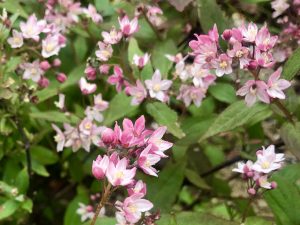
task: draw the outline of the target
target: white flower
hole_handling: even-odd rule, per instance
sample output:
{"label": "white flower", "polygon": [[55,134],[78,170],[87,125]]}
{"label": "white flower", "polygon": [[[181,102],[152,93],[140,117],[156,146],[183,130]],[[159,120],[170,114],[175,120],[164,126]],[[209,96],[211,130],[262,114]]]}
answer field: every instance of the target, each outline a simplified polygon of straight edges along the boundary
{"label": "white flower", "polygon": [[39,60],[36,60],[32,63],[24,63],[22,66],[23,70],[24,68],[23,79],[27,80],[30,79],[34,81],[34,82],[38,82],[43,74],[44,74],[44,71],[40,68],[40,64]]}
{"label": "white flower", "polygon": [[59,100],[54,102],[55,106],[60,109],[62,109],[60,110],[64,109],[65,101],[65,95],[63,94],[59,94]]}
{"label": "white flower", "polygon": [[22,33],[19,32],[15,30],[12,31],[13,35],[12,37],[8,38],[7,42],[9,43],[12,48],[20,48],[23,44],[23,38]]}

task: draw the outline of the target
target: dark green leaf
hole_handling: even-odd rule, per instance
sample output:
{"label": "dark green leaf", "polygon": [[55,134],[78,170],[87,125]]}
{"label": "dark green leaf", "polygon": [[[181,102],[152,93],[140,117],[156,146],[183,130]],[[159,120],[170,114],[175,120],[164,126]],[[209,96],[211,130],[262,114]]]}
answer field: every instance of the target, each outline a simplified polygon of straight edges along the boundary
{"label": "dark green leaf", "polygon": [[282,73],[282,76],[284,79],[291,80],[297,75],[300,69],[300,62],[299,64],[300,58],[300,48],[297,49],[297,50],[293,52],[292,56],[290,56],[290,57],[284,65]]}
{"label": "dark green leaf", "polygon": [[203,178],[199,176],[199,174],[192,170],[188,169],[185,170],[185,175],[188,180],[193,184],[199,188],[204,189],[210,189],[209,185],[206,182]]}
{"label": "dark green leaf", "polygon": [[55,151],[57,150],[50,150],[42,146],[32,146],[31,149],[30,148],[32,158],[39,162],[40,163],[44,165],[48,165],[56,163],[58,160],[58,156]]}

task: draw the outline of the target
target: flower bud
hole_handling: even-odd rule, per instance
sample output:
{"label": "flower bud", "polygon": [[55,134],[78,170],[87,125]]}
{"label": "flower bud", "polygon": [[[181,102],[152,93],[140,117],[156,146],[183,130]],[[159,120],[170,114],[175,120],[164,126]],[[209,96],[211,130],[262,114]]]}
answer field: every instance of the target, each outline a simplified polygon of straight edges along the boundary
{"label": "flower bud", "polygon": [[254,173],[251,171],[250,171],[246,173],[247,177],[250,178],[254,176]]}
{"label": "flower bud", "polygon": [[248,194],[254,196],[256,194],[256,190],[253,188],[249,188],[248,190]]}
{"label": "flower bud", "polygon": [[271,183],[271,189],[276,189],[277,187],[277,182],[273,181]]}
{"label": "flower bud", "polygon": [[59,35],[58,40],[59,45],[65,45],[66,44],[66,40],[67,40],[65,36],[61,35]]}
{"label": "flower bud", "polygon": [[109,72],[110,66],[106,64],[104,64],[100,66],[99,69],[101,74],[108,74]]}
{"label": "flower bud", "polygon": [[84,71],[88,80],[94,80],[96,79],[96,75],[97,73],[96,69],[90,66],[89,66],[84,70],[86,71]]}
{"label": "flower bud", "polygon": [[45,71],[49,70],[51,67],[50,63],[48,61],[44,60],[45,61],[40,62],[40,68]]}
{"label": "flower bud", "polygon": [[109,145],[107,144],[112,144],[115,140],[115,134],[113,130],[109,128],[107,128],[102,132],[101,137],[101,138],[104,144]]}
{"label": "flower bud", "polygon": [[89,205],[86,207],[87,212],[93,212],[94,211],[93,206]]}
{"label": "flower bud", "polygon": [[64,73],[58,73],[56,76],[56,80],[61,83],[64,83],[66,81],[67,77]]}
{"label": "flower bud", "polygon": [[254,70],[257,69],[258,65],[259,64],[255,61],[251,61],[248,65],[248,69],[250,70]]}
{"label": "flower bud", "polygon": [[47,78],[43,77],[42,76],[38,82],[38,85],[43,88],[44,88],[48,87],[50,82],[49,81]]}
{"label": "flower bud", "polygon": [[222,38],[227,41],[232,37],[232,31],[230,29],[226,29],[226,31],[225,29],[222,35]]}
{"label": "flower bud", "polygon": [[61,64],[61,60],[57,58],[55,59],[54,60],[52,64],[54,67],[59,67]]}
{"label": "flower bud", "polygon": [[103,158],[99,155],[96,160],[93,161],[92,168],[92,173],[96,179],[103,179],[105,176],[105,174],[109,164],[109,160],[108,156],[105,155]]}

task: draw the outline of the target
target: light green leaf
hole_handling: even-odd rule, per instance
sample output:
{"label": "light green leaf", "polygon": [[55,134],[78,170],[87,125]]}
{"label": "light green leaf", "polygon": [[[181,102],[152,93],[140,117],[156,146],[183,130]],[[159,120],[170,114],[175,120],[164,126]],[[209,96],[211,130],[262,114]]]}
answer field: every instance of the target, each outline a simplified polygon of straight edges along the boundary
{"label": "light green leaf", "polygon": [[55,111],[47,111],[43,112],[32,112],[28,115],[33,119],[39,119],[46,120],[51,122],[66,123],[71,123],[71,122],[75,123],[79,121],[80,120],[76,117],[70,117],[65,114],[61,112]]}
{"label": "light green leaf", "polygon": [[268,221],[260,217],[248,217],[247,219],[246,217],[245,225],[272,225],[275,224],[271,221]]}
{"label": "light green leaf", "polygon": [[39,162],[40,163],[44,165],[48,165],[56,163],[58,160],[58,156],[55,151],[57,150],[50,150],[42,146],[34,145],[36,146],[32,146],[30,150],[32,158]]}
{"label": "light green leaf", "polygon": [[128,49],[128,61],[131,62],[132,62],[132,61],[134,54],[136,54],[140,56],[144,54],[140,49],[138,45],[138,43],[135,38],[131,38],[129,42]]}
{"label": "light green leaf", "polygon": [[290,56],[290,57],[284,65],[282,73],[282,78],[289,80],[292,80],[298,73],[300,69],[300,62],[299,64],[300,58],[300,48],[297,49],[297,50],[293,52],[292,56]]}
{"label": "light green leaf", "polygon": [[237,99],[235,90],[232,85],[225,83],[217,83],[209,88],[209,93],[218,100],[222,102],[228,103],[232,103],[236,101]]}
{"label": "light green leaf", "polygon": [[280,134],[282,138],[288,149],[289,150],[299,159],[300,159],[300,122],[297,122],[294,127],[294,125],[290,123],[286,122],[281,128],[280,130]]}
{"label": "light green leaf", "polygon": [[21,57],[11,57],[5,65],[5,71],[6,73],[13,72],[18,66],[21,62],[22,58],[21,60]]}
{"label": "light green leaf", "polygon": [[94,0],[95,3],[94,3],[97,10],[97,11],[101,13],[101,15],[105,16],[109,16],[113,14],[114,13],[114,9],[109,0]]}
{"label": "light green leaf", "polygon": [[88,50],[88,48],[86,39],[80,36],[78,36],[74,42],[74,46],[76,55],[76,60],[78,60],[78,62],[84,61],[86,54]]}
{"label": "light green leaf", "polygon": [[169,132],[171,133],[178,138],[181,138],[185,136],[184,132],[182,131],[178,122],[178,118],[177,113],[166,105],[166,104],[158,102],[154,102],[156,103],[151,103],[147,104],[146,109],[148,113],[152,116],[159,125],[163,125],[167,126]]}
{"label": "light green leaf", "polygon": [[234,103],[228,107],[217,117],[213,123],[208,129],[207,131],[200,140],[200,142],[204,140],[205,139],[220,133],[223,132],[229,131],[246,124],[251,120],[253,116],[262,111],[267,109],[268,107],[267,105],[257,104],[251,107],[246,106],[244,101],[239,101]]}
{"label": "light green leaf", "polygon": [[1,3],[0,4],[0,8],[4,8],[9,12],[13,14],[18,14],[23,17],[25,18],[29,16],[28,15],[21,5],[20,4],[20,0],[7,0]]}
{"label": "light green leaf", "polygon": [[122,92],[122,93],[117,94],[110,102],[110,104],[108,110],[105,111],[104,119],[103,123],[105,124],[103,125],[110,125],[115,121],[126,116],[130,113],[134,112],[137,108],[137,106],[132,106],[131,103],[131,98],[127,96]]}
{"label": "light green leaf", "polygon": [[[95,224],[96,225],[115,225],[117,223],[115,218],[105,217],[100,217],[102,218],[98,218]],[[90,225],[91,223],[91,221],[89,221],[83,224],[84,225]]]}
{"label": "light green leaf", "polygon": [[29,212],[30,214],[32,211],[33,203],[31,199],[27,198],[29,199],[27,199],[23,202],[21,207],[23,207],[21,208]]}
{"label": "light green leaf", "polygon": [[34,160],[32,162],[32,170],[36,173],[41,176],[48,177],[49,175],[48,171],[46,170],[45,166]]}
{"label": "light green leaf", "polygon": [[20,203],[14,200],[7,200],[4,204],[0,206],[0,220],[2,220],[10,216],[19,208],[20,204]]}
{"label": "light green leaf", "polygon": [[19,193],[25,194],[26,193],[29,186],[29,178],[27,168],[25,168],[21,170],[16,178],[16,184],[15,184],[18,189]]}

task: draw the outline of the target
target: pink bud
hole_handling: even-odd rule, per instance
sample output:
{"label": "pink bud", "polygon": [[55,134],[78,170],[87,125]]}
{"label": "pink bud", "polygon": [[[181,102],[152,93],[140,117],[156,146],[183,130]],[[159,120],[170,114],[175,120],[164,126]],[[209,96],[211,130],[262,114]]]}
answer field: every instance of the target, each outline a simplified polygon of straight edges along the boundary
{"label": "pink bud", "polygon": [[96,69],[90,66],[89,66],[84,70],[86,71],[84,71],[88,80],[94,80],[96,79],[96,75],[97,73]]}
{"label": "pink bud", "polygon": [[256,153],[257,157],[259,155],[263,155],[263,151],[262,150],[258,150]]}
{"label": "pink bud", "polygon": [[49,5],[54,6],[56,4],[56,0],[48,0],[47,3]]}
{"label": "pink bud", "polygon": [[38,85],[43,88],[44,88],[48,87],[50,82],[49,81],[47,78],[43,77],[42,76],[38,82]]}
{"label": "pink bud", "polygon": [[249,188],[248,190],[248,194],[250,195],[254,195],[253,196],[256,194],[256,190],[253,188]]}
{"label": "pink bud", "polygon": [[277,187],[277,182],[273,181],[271,183],[271,189],[276,189]]}
{"label": "pink bud", "polygon": [[66,81],[67,77],[64,73],[58,73],[56,76],[56,80],[61,83],[64,83]]}
{"label": "pink bud", "polygon": [[99,69],[101,74],[108,74],[109,72],[110,66],[106,64],[104,64],[100,66]]}
{"label": "pink bud", "polygon": [[248,65],[248,69],[250,70],[254,70],[257,69],[258,65],[259,64],[255,61],[251,61]]}
{"label": "pink bud", "polygon": [[65,36],[61,35],[59,35],[58,41],[59,45],[65,45],[66,44],[66,40],[67,40]]}
{"label": "pink bud", "polygon": [[93,208],[91,205],[88,205],[86,208],[87,211],[89,212],[93,212],[94,209]]}
{"label": "pink bud", "polygon": [[248,171],[250,172],[246,172],[248,173],[246,174],[248,178],[250,178],[254,176],[254,173],[252,171]]}
{"label": "pink bud", "polygon": [[115,134],[113,130],[109,128],[106,128],[102,133],[101,138],[104,144],[110,144],[114,142],[115,140]]}
{"label": "pink bud", "polygon": [[45,61],[40,62],[40,68],[45,71],[46,71],[51,68],[51,66],[49,62],[45,60]]}
{"label": "pink bud", "polygon": [[100,155],[99,155],[96,160],[93,161],[92,168],[92,173],[96,179],[103,179],[105,176],[105,174],[109,164],[109,159],[107,155],[104,155],[103,159]]}
{"label": "pink bud", "polygon": [[225,29],[222,35],[223,39],[227,41],[232,37],[232,31],[230,29],[226,29],[226,31]]}
{"label": "pink bud", "polygon": [[61,60],[57,58],[55,59],[54,60],[52,64],[54,67],[59,67],[61,64]]}

